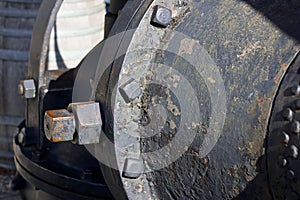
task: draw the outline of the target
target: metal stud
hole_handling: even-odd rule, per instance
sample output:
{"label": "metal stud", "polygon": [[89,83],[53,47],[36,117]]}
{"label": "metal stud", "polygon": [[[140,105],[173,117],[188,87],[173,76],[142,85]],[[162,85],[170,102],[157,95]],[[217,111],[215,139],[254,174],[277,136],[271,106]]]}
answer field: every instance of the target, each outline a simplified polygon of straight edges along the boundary
{"label": "metal stud", "polygon": [[295,95],[299,95],[300,93],[300,85],[296,85],[292,87],[291,90],[292,94]]}
{"label": "metal stud", "polygon": [[287,178],[291,180],[294,179],[295,175],[294,171],[290,170],[288,170],[287,174]]}
{"label": "metal stud", "polygon": [[125,161],[124,165],[123,170],[122,176],[126,178],[135,179],[139,177],[143,173],[144,169],[144,167],[143,160],[141,159],[127,158]]}
{"label": "metal stud", "polygon": [[293,117],[293,113],[294,114],[292,110],[290,109],[292,108],[287,108],[282,112],[282,116],[285,120],[290,121],[292,121]]}
{"label": "metal stud", "polygon": [[24,80],[20,81],[20,83],[18,85],[18,90],[19,94],[23,96],[27,99],[35,98],[36,94],[36,89],[35,85],[34,80],[30,79],[28,80]]}
{"label": "metal stud", "polygon": [[45,112],[44,119],[44,129],[45,135],[47,139],[53,142],[60,142],[69,141],[73,140],[73,136],[75,132],[75,119],[73,114],[64,109],[59,109],[61,110],[50,110]]}
{"label": "metal stud", "polygon": [[100,107],[98,102],[81,102],[79,103],[73,103],[69,104],[68,109],[69,113],[70,112],[74,115],[75,119],[76,129],[77,133],[74,138],[75,142],[80,145],[93,144],[99,143],[100,135],[101,135],[102,121],[101,116]]}
{"label": "metal stud", "polygon": [[169,9],[159,5],[156,5],[154,8],[154,9],[151,20],[151,24],[156,25],[162,27],[167,27],[170,23],[172,20],[172,11]]}
{"label": "metal stud", "polygon": [[24,140],[24,134],[25,133],[21,132],[17,134],[19,135],[18,136],[17,139],[18,137],[18,142],[19,144],[23,144]]}
{"label": "metal stud", "polygon": [[298,156],[298,149],[295,145],[291,145],[290,148],[290,153],[291,157],[295,158],[295,160]]}
{"label": "metal stud", "polygon": [[288,144],[288,143],[290,139],[289,135],[285,132],[282,132],[281,135],[281,140],[284,144]]}
{"label": "metal stud", "polygon": [[140,86],[135,80],[131,78],[130,80],[129,80],[119,87],[119,91],[125,102],[128,103],[130,102],[141,95],[142,94],[142,90]]}
{"label": "metal stud", "polygon": [[287,164],[287,159],[282,156],[281,157],[280,155],[279,160],[278,162],[280,166],[285,167]]}
{"label": "metal stud", "polygon": [[300,132],[300,123],[298,121],[294,121],[291,125],[291,131],[296,134],[299,134]]}

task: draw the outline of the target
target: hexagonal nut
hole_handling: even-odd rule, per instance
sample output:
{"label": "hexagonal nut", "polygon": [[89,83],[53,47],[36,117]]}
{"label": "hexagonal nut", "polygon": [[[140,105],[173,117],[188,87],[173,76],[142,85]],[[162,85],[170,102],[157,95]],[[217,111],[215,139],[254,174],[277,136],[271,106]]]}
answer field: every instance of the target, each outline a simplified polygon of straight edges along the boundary
{"label": "hexagonal nut", "polygon": [[76,123],[76,128],[77,134],[75,134],[75,142],[80,145],[91,144],[99,143],[100,136],[102,128],[102,121],[100,111],[99,103],[93,102],[85,102],[83,103],[73,103],[68,106],[68,110],[74,114]]}
{"label": "hexagonal nut", "polygon": [[159,5],[156,5],[154,8],[154,10],[151,19],[151,23],[152,25],[156,25],[162,27],[167,27],[170,23],[172,20],[172,11],[169,9]]}
{"label": "hexagonal nut", "polygon": [[72,141],[74,136],[75,130],[75,118],[73,114],[64,109],[60,109],[62,110],[50,110],[45,112],[44,119],[44,129],[45,135],[47,139],[53,142],[57,142]]}
{"label": "hexagonal nut", "polygon": [[128,103],[130,102],[141,95],[142,94],[142,90],[139,84],[135,80],[131,78],[119,87],[119,91],[125,102]]}
{"label": "hexagonal nut", "polygon": [[36,89],[35,85],[34,80],[30,79],[28,80],[24,80],[20,81],[19,86],[18,84],[18,88],[19,94],[23,96],[28,99],[33,98],[37,97],[36,96]]}

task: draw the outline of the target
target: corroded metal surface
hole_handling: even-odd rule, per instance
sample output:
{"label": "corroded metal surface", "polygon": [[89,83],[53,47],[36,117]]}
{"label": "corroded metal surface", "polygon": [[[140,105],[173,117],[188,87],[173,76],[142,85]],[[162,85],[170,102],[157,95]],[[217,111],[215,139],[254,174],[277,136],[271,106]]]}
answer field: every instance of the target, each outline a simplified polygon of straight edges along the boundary
{"label": "corroded metal surface", "polygon": [[170,9],[157,5],[154,9],[153,13],[152,14],[151,23],[158,26],[163,27],[167,27],[170,23],[172,20],[172,11]]}
{"label": "corroded metal surface", "polygon": [[68,106],[68,110],[74,114],[76,123],[76,128],[77,134],[75,134],[75,142],[80,145],[99,143],[100,136],[101,132],[102,123],[99,105],[99,103],[91,102],[87,102],[83,103],[73,103]]}
{"label": "corroded metal surface", "polygon": [[58,142],[71,141],[73,140],[73,136],[75,132],[75,119],[73,114],[64,109],[60,109],[62,110],[50,110],[45,112],[44,121],[44,127],[45,135],[47,139],[53,142]]}
{"label": "corroded metal surface", "polygon": [[35,98],[36,94],[36,89],[35,85],[34,80],[30,79],[28,80],[23,80],[19,83],[18,87],[19,93],[20,95],[25,96],[23,97],[27,99],[34,98]]}
{"label": "corroded metal surface", "polygon": [[[185,198],[196,199],[231,199],[247,191],[246,197],[250,199],[255,197],[248,195],[254,192],[263,199],[272,198],[269,192],[264,151],[264,140],[266,136],[268,122],[274,97],[289,64],[298,50],[294,29],[288,30],[282,26],[282,19],[276,15],[276,9],[281,12],[286,2],[260,2],[261,6],[269,11],[273,8],[271,13],[260,12],[256,6],[255,2],[241,1],[214,1],[204,2],[185,1],[180,4],[176,1],[154,1],[139,24],[128,49],[128,52],[144,45],[153,46],[160,50],[143,49],[126,55],[120,71],[118,67],[113,68],[114,78],[120,72],[119,79],[133,77],[142,85],[143,96],[129,105],[125,105],[121,97],[116,92],[114,112],[114,140],[116,156],[121,178],[126,157],[131,158],[141,154],[155,151],[164,147],[173,140],[180,125],[180,119],[183,115],[179,102],[169,89],[153,87],[148,84],[151,78],[160,76],[149,69],[154,67],[152,63],[164,64],[180,72],[187,79],[194,90],[201,109],[199,118],[193,122],[191,128],[197,130],[197,134],[191,145],[187,147],[182,157],[166,167],[152,172],[153,166],[144,158],[146,173],[135,179],[120,178],[128,199],[180,199]],[[211,152],[203,157],[201,153],[208,131],[213,107],[209,89],[205,80],[209,80],[212,85],[217,83],[215,79],[201,76],[182,56],[187,55],[197,56],[196,44],[200,44],[208,55],[213,59],[224,82],[227,98],[226,105],[227,111],[224,127],[221,135]],[[153,104],[161,104],[166,113],[167,119],[157,120],[150,117],[150,122],[144,125],[151,125],[151,120],[156,122],[157,126],[146,129],[148,134],[153,129],[151,137],[141,137],[144,128],[138,123],[140,115],[151,113]],[[158,4],[173,10],[172,23],[165,29],[151,26],[151,20],[152,8]],[[194,46],[184,38],[179,40],[171,33],[175,30],[190,37],[194,42]],[[297,25],[298,12],[289,12],[290,17],[289,26],[293,27]],[[174,88],[182,81],[175,76],[166,78],[172,78]],[[178,54],[166,51],[170,46],[177,47]],[[296,150],[292,147],[292,156],[296,156]],[[166,151],[166,160],[170,155]],[[290,170],[289,177],[294,176]],[[185,99],[188,103],[192,99]]]}
{"label": "corroded metal surface", "polygon": [[[101,113],[104,118],[103,134],[99,136],[100,127],[100,110],[92,120],[89,108],[81,110],[81,104],[74,104],[69,108],[77,117],[77,130],[79,138],[83,145],[92,138],[84,138],[91,133],[94,137],[92,141],[100,140],[100,145],[86,146],[86,149],[70,144],[52,146],[51,151],[47,149],[45,155],[51,155],[52,161],[42,159],[41,152],[32,152],[28,148],[28,154],[41,163],[40,167],[23,155],[19,145],[15,144],[15,151],[19,169],[26,178],[36,184],[41,180],[47,180],[47,189],[54,185],[63,195],[70,187],[63,185],[56,186],[56,179],[69,180],[64,174],[51,177],[57,166],[48,167],[55,159],[65,161],[68,157],[68,169],[76,165],[76,175],[67,170],[67,174],[88,184],[88,188],[81,189],[80,193],[85,193],[93,187],[92,182],[85,182],[91,174],[86,168],[85,163],[81,163],[84,168],[82,175],[78,178],[77,159],[81,154],[89,157],[92,150],[100,155],[101,170],[107,183],[117,199],[230,199],[254,199],[253,193],[262,199],[271,199],[272,195],[281,199],[282,195],[296,199],[299,197],[298,168],[298,154],[300,125],[297,114],[298,104],[289,103],[282,110],[282,104],[278,102],[278,108],[283,118],[278,118],[276,105],[272,115],[281,125],[284,118],[284,132],[280,131],[278,138],[280,150],[272,147],[273,132],[269,136],[270,141],[264,142],[274,99],[283,80],[287,83],[293,83],[293,87],[284,91],[281,95],[298,95],[299,80],[295,76],[291,76],[291,80],[282,79],[299,48],[295,45],[299,42],[296,29],[299,9],[288,8],[289,3],[280,1],[273,2],[263,1],[259,2],[231,0],[217,1],[170,1],[156,0],[152,2],[146,1],[129,1],[112,30],[114,34],[120,33],[120,37],[113,37],[113,43],[95,48],[87,58],[82,66],[104,66],[104,73],[97,76],[90,70],[84,71],[78,82],[95,91],[85,90],[72,97],[85,98],[96,98],[100,103]],[[166,27],[153,26],[151,19],[156,4],[172,10],[172,22]],[[134,85],[141,90],[131,95],[123,84],[129,78],[135,81]],[[283,167],[273,167],[273,150],[279,158],[279,164]],[[290,12],[281,19],[276,12],[282,13],[283,8]],[[43,74],[43,70],[32,71],[35,76]],[[128,35],[123,32],[131,28],[137,28]],[[39,177],[35,171],[44,173],[47,175]],[[88,167],[97,166],[94,159]],[[90,123],[97,125],[91,129],[87,128]],[[74,149],[81,153],[71,156]],[[282,24],[287,18],[291,18],[286,25]],[[100,106],[93,104],[93,111]],[[33,126],[37,125],[37,121],[31,121]],[[288,102],[292,98],[281,98]],[[267,147],[267,158],[263,153]],[[31,102],[34,109],[39,107]],[[260,11],[258,4],[265,9]],[[282,176],[284,185],[280,186]],[[27,170],[22,165],[30,166]],[[94,60],[99,58],[99,64]],[[42,86],[44,80],[39,80]],[[80,81],[84,77],[89,79]]]}
{"label": "corroded metal surface", "polygon": [[138,98],[141,94],[142,92],[140,86],[134,79],[131,79],[127,81],[122,85],[119,88],[120,93],[124,99],[125,102],[128,103],[136,98]]}
{"label": "corroded metal surface", "polygon": [[[40,25],[39,26],[35,26],[32,35],[33,40],[31,40],[30,53],[29,57],[28,72],[27,79],[33,79],[36,85],[36,97],[40,97],[41,91],[41,87],[45,86],[47,82],[47,77],[45,77],[47,54],[48,47],[50,35],[54,24],[57,13],[62,3],[62,0],[57,0],[53,1],[42,1],[39,12],[35,23]],[[33,134],[39,140],[35,142],[39,144],[42,140],[42,138],[38,132],[42,131],[41,120],[36,120],[43,117],[39,110],[40,106],[39,98],[34,98],[32,99],[27,99],[25,109],[26,107],[26,126],[33,129]],[[36,145],[40,146],[41,144]]]}
{"label": "corroded metal surface", "polygon": [[[201,135],[206,133],[200,129],[199,136],[183,157],[169,167],[158,172],[152,174],[155,191],[163,198],[180,198],[180,196],[187,196],[191,199],[196,199],[200,196],[204,199],[230,199],[242,192],[249,183],[257,177],[257,160],[264,153],[263,142],[267,132],[267,125],[273,99],[281,78],[285,71],[288,64],[298,50],[295,46],[296,41],[291,38],[265,17],[244,2],[234,1],[212,1],[196,4],[188,3],[191,12],[174,28],[198,40],[212,57],[219,68],[225,83],[227,98],[227,113],[226,122],[221,136],[211,153],[202,159],[197,156]],[[183,68],[179,61],[174,67],[178,69]],[[267,185],[266,176],[260,184]],[[256,193],[262,197],[268,194]],[[205,93],[201,92],[200,100]],[[205,121],[199,123],[206,125]],[[175,186],[170,182],[176,182]],[[158,187],[155,185],[164,185]]]}

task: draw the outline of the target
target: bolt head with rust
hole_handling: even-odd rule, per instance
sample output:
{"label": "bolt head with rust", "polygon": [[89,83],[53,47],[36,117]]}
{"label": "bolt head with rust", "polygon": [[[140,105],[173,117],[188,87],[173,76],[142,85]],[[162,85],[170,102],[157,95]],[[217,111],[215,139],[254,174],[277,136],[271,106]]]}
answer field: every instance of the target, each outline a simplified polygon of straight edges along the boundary
{"label": "bolt head with rust", "polygon": [[74,114],[76,123],[76,129],[77,133],[74,138],[75,138],[75,142],[80,145],[92,144],[99,143],[101,131],[102,129],[102,121],[100,111],[99,103],[91,102],[87,102],[83,103],[73,103],[68,106],[68,110]]}
{"label": "bolt head with rust", "polygon": [[154,25],[162,27],[167,27],[170,23],[172,20],[172,11],[169,9],[159,5],[156,5],[154,8],[154,9],[151,20],[151,24]]}
{"label": "bolt head with rust", "polygon": [[35,85],[34,80],[30,79],[31,80],[24,80],[20,81],[20,83],[18,85],[18,90],[19,94],[23,96],[28,99],[33,98],[35,98],[36,94],[36,89]]}
{"label": "bolt head with rust", "polygon": [[142,94],[142,90],[138,82],[131,78],[119,87],[119,91],[125,102],[128,103],[137,98]]}
{"label": "bolt head with rust", "polygon": [[75,119],[73,114],[64,109],[60,109],[62,110],[50,110],[45,112],[44,119],[44,131],[47,139],[53,142],[57,142],[72,141],[75,131]]}

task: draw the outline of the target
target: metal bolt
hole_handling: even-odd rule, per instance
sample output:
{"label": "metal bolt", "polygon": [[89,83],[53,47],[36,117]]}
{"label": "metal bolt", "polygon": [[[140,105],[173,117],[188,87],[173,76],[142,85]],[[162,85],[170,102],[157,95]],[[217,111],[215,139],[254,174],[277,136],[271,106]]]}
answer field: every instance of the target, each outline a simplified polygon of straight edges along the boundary
{"label": "metal bolt", "polygon": [[172,20],[172,11],[169,9],[159,5],[156,5],[154,8],[153,14],[152,15],[151,22],[154,26],[155,25],[162,27],[167,27],[170,23]]}
{"label": "metal bolt", "polygon": [[280,166],[285,167],[287,164],[287,160],[282,156],[279,157],[279,161],[278,161]]}
{"label": "metal bolt", "polygon": [[300,123],[298,121],[294,121],[291,125],[291,131],[296,134],[299,134],[300,132]]}
{"label": "metal bolt", "polygon": [[287,174],[287,178],[291,180],[294,179],[295,175],[294,171],[290,170],[288,170]]}
{"label": "metal bolt", "polygon": [[299,95],[300,93],[300,86],[298,85],[296,85],[292,87],[291,90],[292,94],[295,95]]}
{"label": "metal bolt", "polygon": [[128,103],[130,102],[141,95],[142,93],[141,87],[140,86],[135,80],[131,78],[130,80],[129,80],[119,87],[119,91],[125,102]]}
{"label": "metal bolt", "polygon": [[24,133],[20,132],[19,134],[18,132],[18,142],[19,144],[23,144],[24,140]]}
{"label": "metal bolt", "polygon": [[36,88],[34,82],[34,80],[30,79],[28,80],[24,80],[20,81],[19,85],[18,83],[18,88],[19,94],[23,96],[28,99],[33,98],[35,98],[36,94]]}
{"label": "metal bolt", "polygon": [[288,144],[288,143],[290,139],[289,135],[285,132],[282,132],[281,135],[281,140],[284,144]]}
{"label": "metal bolt", "polygon": [[40,88],[40,92],[43,97],[48,93],[48,88],[45,86],[43,86]]}
{"label": "metal bolt", "polygon": [[298,149],[295,145],[291,145],[290,148],[290,156],[296,159],[298,156]]}
{"label": "metal bolt", "polygon": [[75,142],[80,145],[91,144],[99,143],[101,131],[102,129],[102,122],[99,103],[93,102],[85,102],[81,103],[73,103],[68,106],[68,111],[72,112],[74,114],[77,133],[77,135],[75,135]]}
{"label": "metal bolt", "polygon": [[20,95],[24,95],[24,87],[22,83],[19,83],[18,86],[18,92]]}
{"label": "metal bolt", "polygon": [[282,115],[285,120],[292,121],[293,117],[293,110],[292,112],[291,108],[287,108],[283,111]]}
{"label": "metal bolt", "polygon": [[136,178],[140,177],[140,176],[144,171],[144,166],[143,161],[144,160],[140,159],[127,158],[125,161],[124,165],[123,170],[122,176],[126,178],[136,179]]}
{"label": "metal bolt", "polygon": [[69,141],[73,140],[73,136],[75,132],[75,119],[73,114],[64,109],[60,109],[62,110],[50,110],[45,112],[44,121],[44,131],[47,139],[53,142],[60,142]]}

